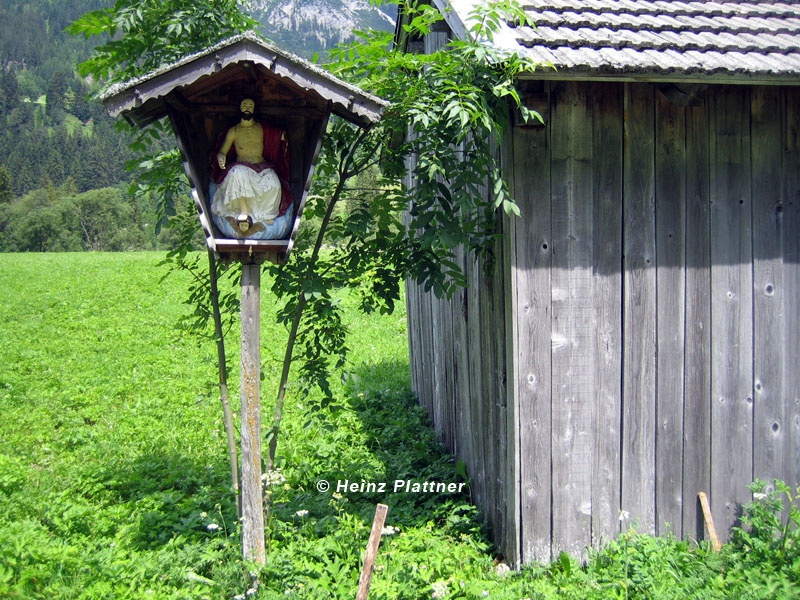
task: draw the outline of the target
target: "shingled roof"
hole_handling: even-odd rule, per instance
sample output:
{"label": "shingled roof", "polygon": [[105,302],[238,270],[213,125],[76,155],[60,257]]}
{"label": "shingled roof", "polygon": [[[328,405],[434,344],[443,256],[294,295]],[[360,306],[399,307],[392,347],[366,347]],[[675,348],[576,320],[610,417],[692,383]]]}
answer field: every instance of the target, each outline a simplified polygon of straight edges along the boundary
{"label": "shingled roof", "polygon": [[[506,47],[523,52],[539,63],[552,64],[560,77],[635,77],[800,83],[800,1],[767,2],[735,0],[717,2],[653,0],[519,0],[536,24],[535,28],[510,26],[501,37]],[[456,35],[462,35],[465,17],[475,4],[474,0],[451,0],[452,12],[444,14]],[[435,0],[438,5],[447,0]]]}

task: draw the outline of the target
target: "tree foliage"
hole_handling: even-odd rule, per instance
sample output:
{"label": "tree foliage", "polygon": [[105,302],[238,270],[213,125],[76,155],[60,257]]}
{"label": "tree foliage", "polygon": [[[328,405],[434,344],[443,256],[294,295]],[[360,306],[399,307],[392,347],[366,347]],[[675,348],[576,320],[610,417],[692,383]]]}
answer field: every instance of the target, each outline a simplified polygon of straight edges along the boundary
{"label": "tree foliage", "polygon": [[123,163],[131,156],[126,155],[127,138],[114,130],[103,107],[86,99],[94,85],[75,73],[75,64],[89,55],[92,43],[64,33],[63,29],[82,12],[98,9],[103,4],[103,0],[76,0],[69,2],[54,2],[47,0],[10,0],[0,5],[0,143],[5,149],[0,159],[11,175],[13,195],[20,197],[38,188],[46,188],[48,180],[58,187],[70,176],[80,192],[115,185],[127,178]]}
{"label": "tree foliage", "polygon": [[198,3],[194,0],[117,0],[112,7],[87,13],[70,25],[66,31],[87,37],[104,35],[108,38],[105,43],[95,48],[93,56],[78,67],[83,76],[90,75],[110,85],[114,83],[128,80],[197,51],[203,50],[220,40],[258,25],[241,10],[242,0],[215,0]]}
{"label": "tree foliage", "polygon": [[[338,242],[326,253],[315,252],[321,237],[300,236],[290,264],[277,268],[273,291],[286,302],[278,315],[289,326],[303,307],[297,333],[299,376],[306,386],[318,386],[328,398],[321,405],[335,404],[329,394],[331,370],[346,365],[347,344],[334,290],[345,288],[354,289],[363,312],[392,312],[404,279],[410,277],[438,296],[448,295],[466,282],[456,255],[457,247],[489,261],[496,238],[498,210],[513,215],[519,213],[501,173],[496,143],[510,124],[511,111],[517,109],[530,118],[514,87],[517,75],[538,67],[527,59],[498,49],[489,43],[503,22],[529,18],[512,0],[480,5],[471,16],[470,40],[453,40],[430,55],[413,54],[392,45],[392,34],[373,32],[359,34],[359,40],[334,51],[328,69],[392,103],[384,118],[366,133],[340,120],[334,121],[326,136],[313,193],[304,214],[323,223],[323,235]],[[442,17],[434,8],[426,5],[408,9],[411,17],[404,27],[409,36],[418,38],[428,34]],[[365,190],[351,182],[368,174],[373,187],[368,202],[350,200],[363,195]],[[350,209],[335,210],[339,201]]]}

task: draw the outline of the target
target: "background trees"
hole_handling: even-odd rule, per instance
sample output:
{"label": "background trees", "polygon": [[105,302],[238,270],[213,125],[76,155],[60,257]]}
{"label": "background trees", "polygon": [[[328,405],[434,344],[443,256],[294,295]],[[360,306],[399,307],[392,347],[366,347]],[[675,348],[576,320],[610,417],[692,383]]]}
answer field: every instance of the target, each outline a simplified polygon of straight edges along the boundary
{"label": "background trees", "polygon": [[[86,250],[109,251],[151,250],[168,243],[169,239],[159,239],[155,232],[155,208],[131,202],[124,186],[108,187],[79,192],[72,180],[68,179],[63,185],[57,187],[50,184],[9,202],[0,202],[0,251],[40,252],[45,251],[81,251]],[[2,195],[3,172],[0,166],[0,195]]]}

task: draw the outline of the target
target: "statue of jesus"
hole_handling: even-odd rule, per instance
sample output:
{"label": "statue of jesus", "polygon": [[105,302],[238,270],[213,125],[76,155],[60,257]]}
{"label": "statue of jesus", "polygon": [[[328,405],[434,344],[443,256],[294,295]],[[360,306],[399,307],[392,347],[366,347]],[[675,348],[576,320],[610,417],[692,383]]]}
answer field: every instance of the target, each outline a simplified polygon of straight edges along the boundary
{"label": "statue of jesus", "polygon": [[284,132],[265,123],[259,123],[254,120],[255,102],[248,97],[240,102],[240,121],[226,132],[221,145],[212,157],[212,178],[218,186],[214,194],[211,209],[213,214],[226,220],[232,227],[237,236],[250,237],[272,225],[275,220],[285,214],[292,203],[291,192],[287,181],[289,169],[288,143]]}

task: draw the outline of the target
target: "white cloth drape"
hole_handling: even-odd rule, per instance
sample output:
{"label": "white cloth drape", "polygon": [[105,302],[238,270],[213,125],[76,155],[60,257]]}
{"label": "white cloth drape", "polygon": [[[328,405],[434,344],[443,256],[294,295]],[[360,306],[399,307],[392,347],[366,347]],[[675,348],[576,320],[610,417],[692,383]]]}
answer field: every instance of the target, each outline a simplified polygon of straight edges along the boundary
{"label": "white cloth drape", "polygon": [[279,178],[273,170],[268,168],[258,172],[245,165],[235,165],[229,170],[214,196],[211,209],[213,213],[223,217],[231,216],[236,217],[241,213],[239,199],[244,198],[248,214],[254,222],[274,220],[278,215],[282,194],[282,190]]}

